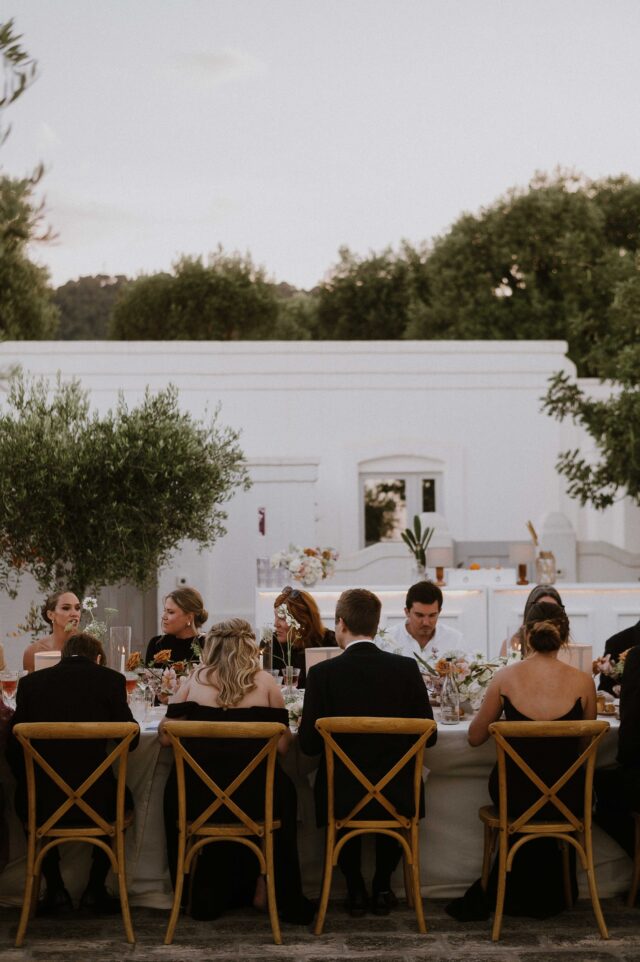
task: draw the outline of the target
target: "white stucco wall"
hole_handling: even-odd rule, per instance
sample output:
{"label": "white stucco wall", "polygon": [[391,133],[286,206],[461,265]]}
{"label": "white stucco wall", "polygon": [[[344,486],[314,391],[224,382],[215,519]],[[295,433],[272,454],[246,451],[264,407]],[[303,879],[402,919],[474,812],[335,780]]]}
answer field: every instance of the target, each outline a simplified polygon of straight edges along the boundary
{"label": "white stucco wall", "polygon": [[[549,375],[559,370],[575,373],[563,342],[58,342],[9,342],[0,344],[0,369],[19,362],[29,374],[80,378],[96,408],[103,411],[114,405],[121,390],[130,406],[141,400],[146,386],[156,391],[171,382],[179,388],[181,406],[200,418],[220,404],[222,422],[238,428],[255,484],[250,492],[238,494],[229,506],[229,535],[205,558],[186,546],[170,571],[161,574],[160,589],[167,590],[182,572],[205,593],[210,608],[220,615],[251,613],[256,556],[265,556],[293,542],[331,544],[347,557],[360,549],[359,464],[374,459],[412,457],[443,472],[442,507],[452,538],[459,541],[525,541],[525,520],[539,521],[551,511],[564,511],[581,537],[597,538],[628,549],[628,531],[637,532],[637,510],[621,504],[597,517],[568,499],[554,467],[559,450],[583,443],[575,428],[554,421],[539,410]],[[257,508],[267,508],[266,537],[257,535]]]}

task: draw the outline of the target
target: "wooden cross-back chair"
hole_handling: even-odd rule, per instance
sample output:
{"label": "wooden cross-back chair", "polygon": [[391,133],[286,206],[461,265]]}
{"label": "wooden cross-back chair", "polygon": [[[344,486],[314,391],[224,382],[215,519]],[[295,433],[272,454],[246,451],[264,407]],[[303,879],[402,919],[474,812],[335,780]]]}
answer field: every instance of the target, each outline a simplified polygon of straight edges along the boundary
{"label": "wooden cross-back chair", "polygon": [[[574,846],[587,877],[594,914],[602,938],[608,940],[609,936],[598,897],[593,858],[592,823],[593,776],[598,745],[610,727],[607,721],[578,721],[561,721],[494,722],[488,727],[496,744],[499,784],[499,807],[485,806],[480,809],[479,816],[484,825],[484,849],[482,879],[483,889],[487,889],[492,855],[497,840],[499,865],[497,898],[491,939],[497,941],[500,936],[506,888],[506,879],[518,851],[532,840],[544,837],[557,839],[563,849],[564,885],[566,905],[571,906],[572,898],[569,880],[568,845]],[[511,739],[582,739],[580,753],[552,785],[547,785],[513,746]],[[517,817],[508,815],[509,788],[507,774],[508,757],[540,793],[538,799]],[[558,795],[580,768],[584,768],[583,813],[573,813]],[[557,810],[557,819],[536,818],[540,810],[550,804]]]}
{"label": "wooden cross-back chair", "polygon": [[[190,873],[194,860],[203,847],[219,841],[232,841],[244,845],[254,853],[266,881],[268,908],[274,943],[282,944],[275,892],[273,852],[273,831],[280,828],[281,822],[273,819],[273,788],[278,740],[286,730],[284,724],[267,722],[196,722],[172,720],[164,722],[163,731],[169,736],[175,757],[178,800],[178,854],[174,900],[164,942],[171,945],[179,915],[185,875]],[[227,786],[220,787],[211,775],[204,770],[183,743],[183,739],[259,739],[263,743],[254,756]],[[232,797],[263,762],[265,766],[263,818],[255,818],[242,809]],[[212,800],[196,819],[189,821],[187,815],[187,798],[185,778],[185,765],[200,778],[211,794]],[[221,822],[209,820],[215,813],[227,808],[231,821]]]}
{"label": "wooden cross-back chair", "polygon": [[[47,853],[56,847],[69,842],[84,842],[100,848],[107,854],[113,871],[118,877],[121,910],[127,941],[135,943],[127,892],[124,832],[133,820],[133,812],[125,813],[125,797],[127,762],[130,744],[139,733],[139,726],[132,722],[42,722],[17,724],[12,731],[23,747],[28,798],[27,837],[27,857],[24,899],[16,939],[16,946],[22,946],[29,919],[35,911],[39,891],[42,862]],[[94,740],[115,741],[115,745],[95,769],[89,773],[78,787],[74,788],[54,769],[34,743],[53,740],[69,742],[69,751],[73,751],[73,741]],[[118,765],[116,789],[116,812],[113,821],[104,817],[84,798],[88,791],[117,761]],[[67,798],[45,819],[38,823],[37,808],[38,784],[36,769],[41,770]],[[82,811],[86,821],[67,825],[62,820],[74,806]]]}
{"label": "wooden cross-back chair", "polygon": [[[355,836],[366,834],[383,834],[396,839],[401,845],[404,858],[404,877],[407,900],[415,909],[419,932],[426,933],[420,885],[419,844],[419,821],[423,759],[426,742],[437,727],[434,720],[375,717],[327,717],[318,719],[315,726],[324,741],[327,775],[328,810],[323,885],[315,928],[315,935],[322,934],[330,893],[333,869],[337,863],[340,852],[346,843]],[[339,734],[360,735],[371,738],[377,735],[414,736],[414,741],[397,762],[374,784],[337,742],[334,736]],[[335,818],[335,760],[336,756],[363,787],[363,795],[344,818]],[[413,801],[411,817],[401,814],[383,791],[400,771],[409,766],[413,766]],[[368,819],[358,818],[359,813],[373,800],[388,812],[388,818]],[[338,840],[338,832],[344,832]]]}

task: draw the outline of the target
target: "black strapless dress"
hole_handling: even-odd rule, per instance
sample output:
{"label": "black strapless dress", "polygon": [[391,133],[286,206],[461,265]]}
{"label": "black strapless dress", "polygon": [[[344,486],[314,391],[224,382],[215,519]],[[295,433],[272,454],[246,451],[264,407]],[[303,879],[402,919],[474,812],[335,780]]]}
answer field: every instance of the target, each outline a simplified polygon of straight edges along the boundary
{"label": "black strapless dress", "polygon": [[[226,909],[252,903],[259,871],[258,860],[246,846],[230,842],[217,842],[203,848],[199,857],[192,892],[192,914],[201,919],[219,917]],[[308,925],[314,914],[312,903],[303,896],[297,845],[297,799],[294,785],[280,766],[276,765],[274,784],[274,815],[281,820],[281,828],[274,833],[274,855],[275,881],[279,914],[284,921]],[[256,753],[262,742],[255,740],[228,740],[193,739],[188,749],[221,788],[229,785]],[[194,721],[239,722],[279,722],[288,726],[288,712],[284,709],[258,707],[225,709],[199,705],[195,701],[169,705],[166,718]],[[168,858],[171,877],[174,884],[177,862],[177,782],[174,766],[167,781],[164,798],[164,811]],[[264,807],[264,762],[233,795],[234,800],[252,816],[260,816]],[[213,800],[205,785],[189,768],[185,767],[188,819],[196,818]],[[212,820],[233,821],[229,811],[223,805]]]}
{"label": "black strapless dress", "polygon": [[[565,907],[562,856],[556,840],[543,837],[523,846],[517,853],[507,879],[504,913],[510,915],[543,919],[560,913]],[[580,754],[579,739],[513,739],[513,746],[547,784],[552,784]],[[461,898],[449,903],[446,909],[451,916],[461,921],[488,918],[496,905],[498,862],[497,856],[491,871],[487,893],[483,891],[479,881],[475,882]],[[507,759],[509,815],[518,816],[541,796],[534,785],[511,760]],[[560,797],[573,811],[582,812],[584,773],[582,767],[560,792]],[[507,696],[503,696],[504,718],[508,721],[532,721],[512,705]],[[499,805],[497,763],[489,777],[489,794],[494,805]],[[584,715],[579,697],[571,709],[557,721],[581,720]],[[577,895],[575,848],[569,846],[571,886],[574,900]],[[554,805],[547,805],[538,815],[542,818],[556,818],[559,814]]]}

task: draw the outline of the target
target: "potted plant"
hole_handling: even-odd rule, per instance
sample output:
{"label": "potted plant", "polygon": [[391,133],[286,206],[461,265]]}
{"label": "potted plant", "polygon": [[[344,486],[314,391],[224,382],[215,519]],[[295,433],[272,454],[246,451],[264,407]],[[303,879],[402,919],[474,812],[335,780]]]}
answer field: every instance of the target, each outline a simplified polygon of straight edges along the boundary
{"label": "potted plant", "polygon": [[426,559],[426,550],[435,531],[435,528],[426,527],[423,531],[420,517],[415,515],[413,521],[413,528],[407,528],[401,532],[401,537],[413,555],[415,559],[416,570],[419,578],[425,579]]}

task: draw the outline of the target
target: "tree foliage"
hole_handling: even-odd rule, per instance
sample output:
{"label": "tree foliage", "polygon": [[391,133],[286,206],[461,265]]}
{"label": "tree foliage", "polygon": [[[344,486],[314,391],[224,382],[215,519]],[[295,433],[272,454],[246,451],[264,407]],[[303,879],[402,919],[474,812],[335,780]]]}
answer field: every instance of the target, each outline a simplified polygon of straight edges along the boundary
{"label": "tree foliage", "polygon": [[[597,456],[594,460],[584,457],[580,449],[568,450],[561,453],[556,468],[566,478],[568,494],[583,504],[590,503],[598,509],[604,509],[623,496],[627,496],[640,506],[640,381],[638,374],[618,385],[612,396],[605,400],[593,400],[564,373],[554,375],[544,402],[545,410],[559,420],[569,417],[582,426],[594,440]],[[635,371],[639,371],[640,349],[630,350],[635,356]]]}
{"label": "tree foliage", "polygon": [[174,274],[158,274],[139,278],[124,290],[115,306],[109,333],[115,339],[165,339],[224,340],[259,339],[272,336],[278,319],[278,301],[272,285],[267,282],[263,270],[254,266],[249,257],[236,254],[228,255],[219,248],[206,265],[198,258],[183,258],[175,265]]}
{"label": "tree foliage", "polygon": [[0,417],[0,587],[14,593],[21,573],[30,572],[44,592],[56,585],[69,585],[79,592],[125,581],[144,588],[153,582],[160,567],[166,564],[181,541],[191,539],[203,548],[212,546],[225,532],[222,505],[238,487],[249,484],[237,433],[218,424],[218,413],[206,424],[179,410],[176,388],[170,387],[154,396],[147,391],[143,403],[129,410],[123,399],[104,417],[90,412],[87,394],[78,382],[61,383],[51,390],[46,380],[28,381],[18,374],[11,379],[7,405]]}
{"label": "tree foliage", "polygon": [[107,338],[110,319],[115,304],[119,295],[130,281],[123,275],[112,276],[106,275],[83,276],[76,280],[71,280],[56,289],[52,299],[60,312],[60,319],[58,337],[63,340],[98,340]]}
{"label": "tree foliage", "polygon": [[389,247],[381,253],[362,258],[355,255],[346,247],[341,248],[339,262],[330,272],[328,277],[316,290],[316,335],[323,339],[354,340],[379,339],[397,339],[403,337],[418,295],[416,290],[417,266],[422,270],[421,254],[404,245],[401,253],[395,254]]}
{"label": "tree foliage", "polygon": [[[51,301],[51,292],[48,286],[48,272],[30,260],[27,251],[27,244],[48,239],[50,233],[43,225],[43,206],[34,200],[34,191],[43,174],[43,167],[38,167],[30,176],[19,179],[0,174],[0,338],[17,339],[50,338],[56,331],[58,314]],[[4,83],[0,104],[0,116],[5,108],[16,101],[36,75],[36,65],[20,44],[21,37],[15,34],[12,20],[0,25],[0,53],[4,70]],[[0,128],[0,145],[6,138],[10,130]]]}

